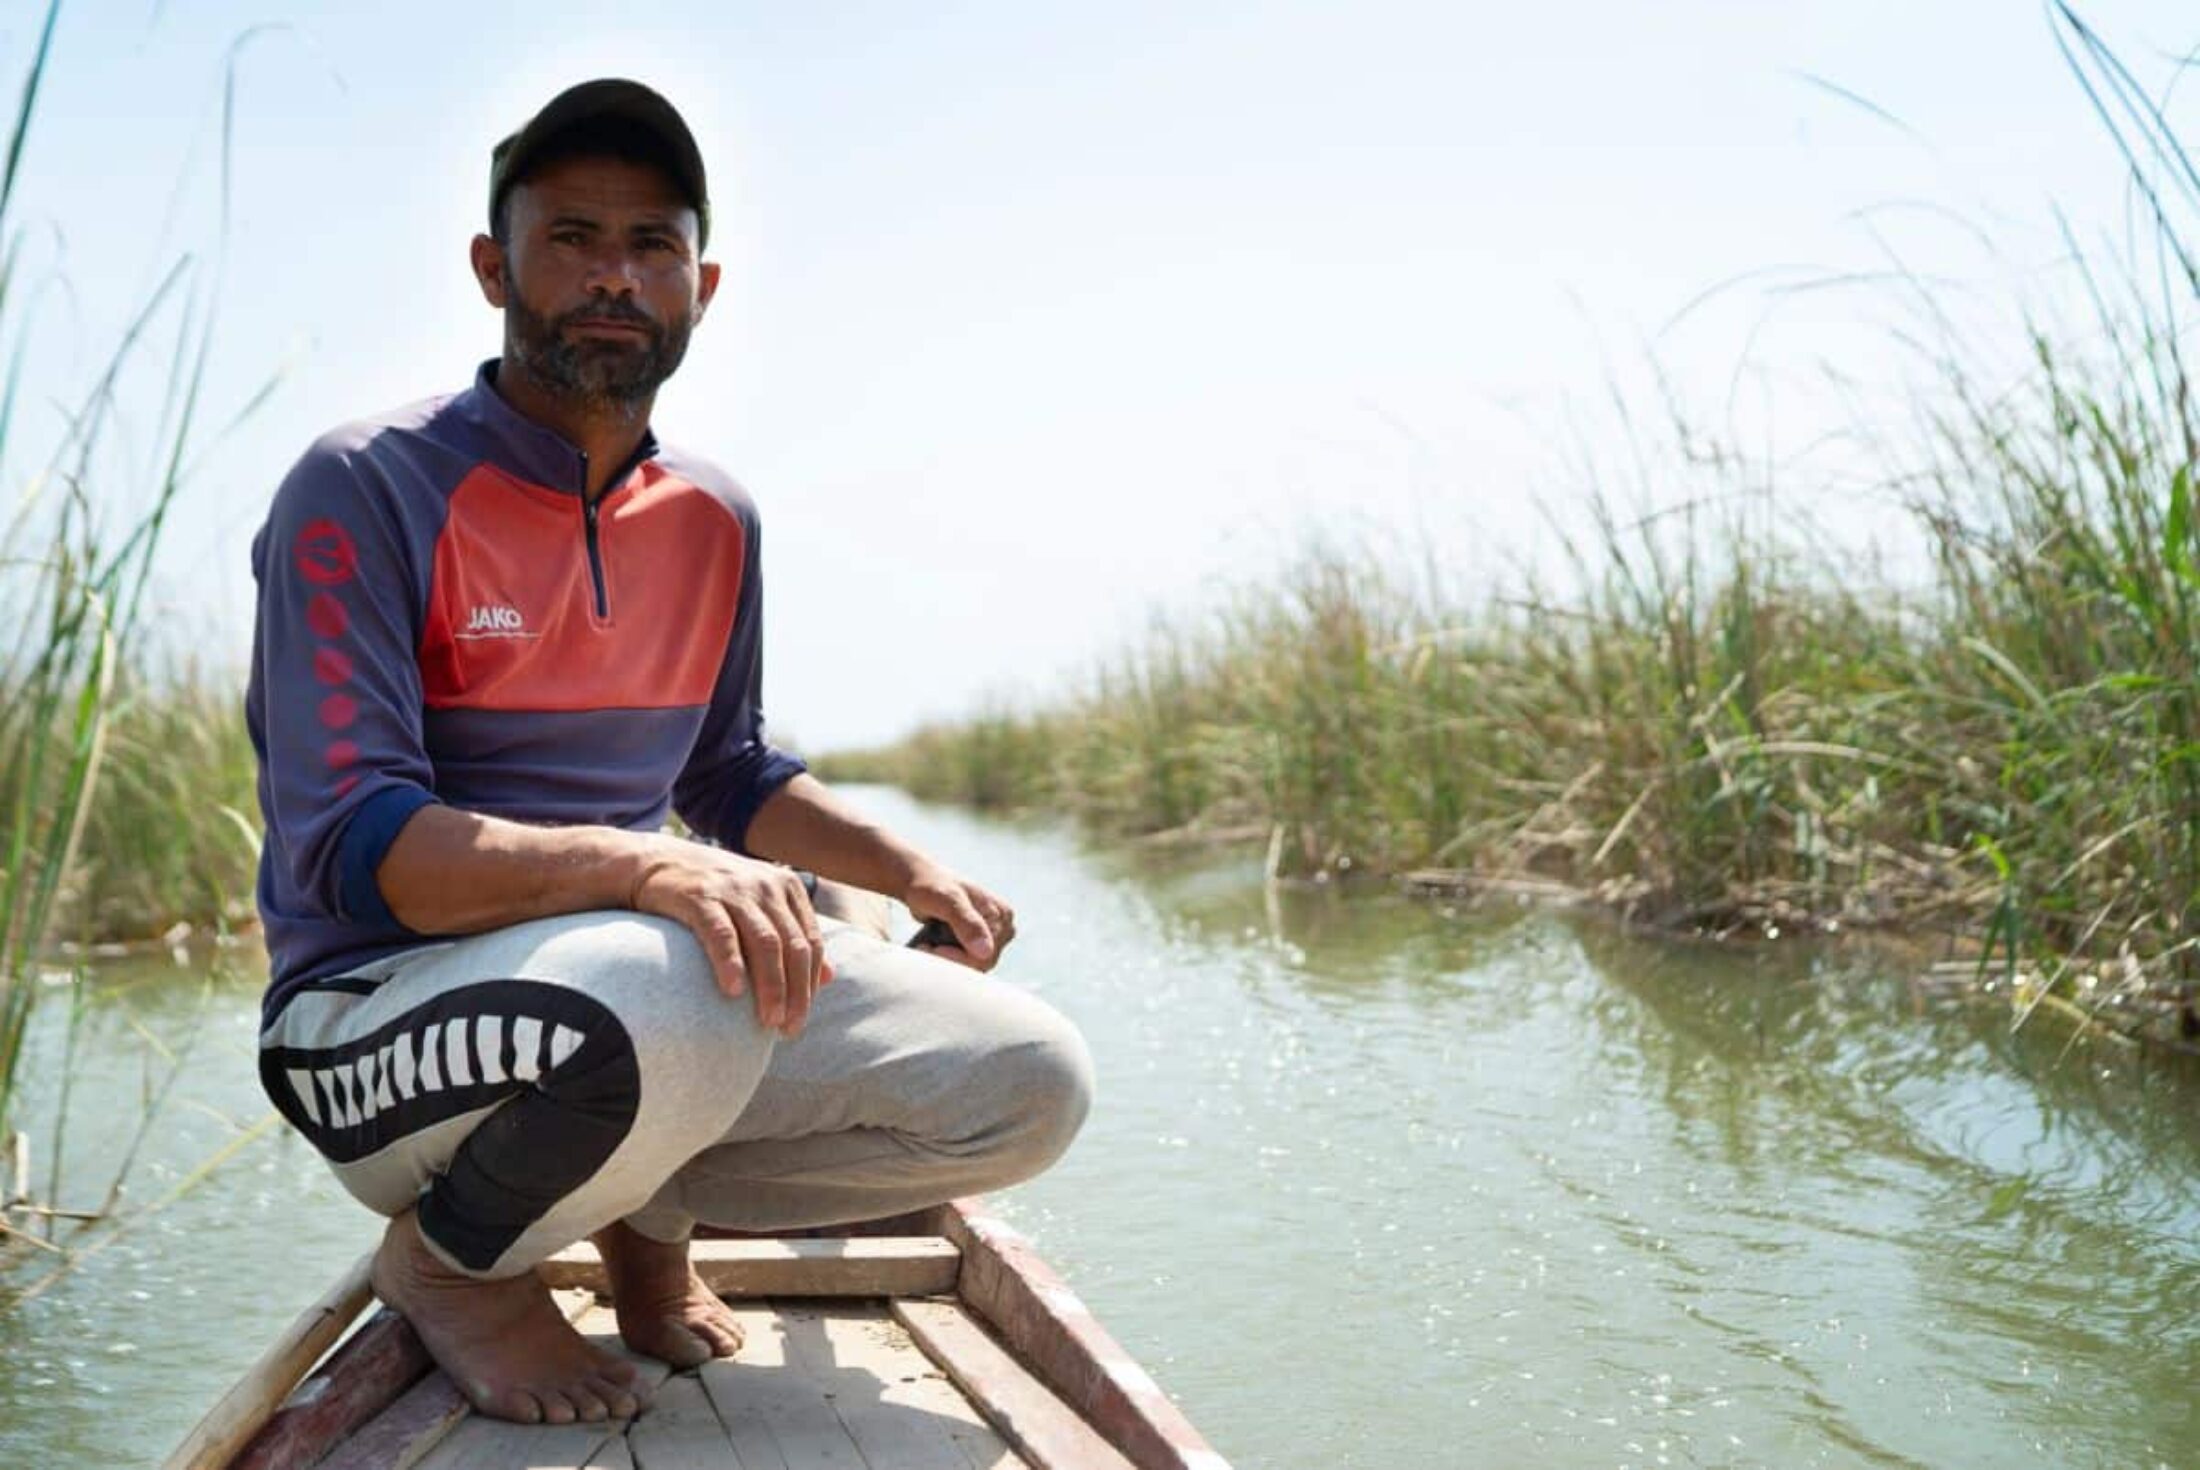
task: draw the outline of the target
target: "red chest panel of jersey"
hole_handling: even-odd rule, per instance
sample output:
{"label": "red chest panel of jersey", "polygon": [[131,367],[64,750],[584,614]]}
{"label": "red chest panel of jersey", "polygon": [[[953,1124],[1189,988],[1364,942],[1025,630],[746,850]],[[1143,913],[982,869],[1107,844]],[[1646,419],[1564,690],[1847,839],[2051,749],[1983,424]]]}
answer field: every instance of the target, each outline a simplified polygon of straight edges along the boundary
{"label": "red chest panel of jersey", "polygon": [[708,703],[733,627],[747,554],[743,526],[734,513],[700,489],[650,464],[599,502],[594,542],[603,582],[600,614],[584,503],[577,497],[548,491],[484,464],[455,489],[435,553],[419,656],[425,702],[430,708],[559,711],[696,706]]}

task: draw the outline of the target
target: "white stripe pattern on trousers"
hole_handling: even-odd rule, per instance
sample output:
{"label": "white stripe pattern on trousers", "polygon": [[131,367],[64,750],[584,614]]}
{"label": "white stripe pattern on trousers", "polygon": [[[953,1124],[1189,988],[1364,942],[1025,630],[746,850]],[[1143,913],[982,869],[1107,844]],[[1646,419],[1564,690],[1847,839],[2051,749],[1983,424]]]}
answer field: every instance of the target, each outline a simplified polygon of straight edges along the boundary
{"label": "white stripe pattern on trousers", "polygon": [[514,1019],[512,1030],[514,1053],[513,1077],[518,1081],[533,1082],[541,1075],[540,1050],[542,1022],[534,1017],[521,1016]]}
{"label": "white stripe pattern on trousers", "polygon": [[507,1081],[507,1075],[502,1064],[502,1052],[504,1017],[485,1013],[476,1019],[475,1038],[482,1082],[492,1084]]}
{"label": "white stripe pattern on trousers", "polygon": [[473,1081],[471,1054],[468,1044],[467,1029],[463,1020],[456,1020],[446,1026],[444,1030],[446,1071],[449,1083],[452,1087],[471,1086]]}
{"label": "white stripe pattern on trousers", "polygon": [[305,1113],[316,1126],[321,1123],[321,1115],[314,1089],[313,1073],[306,1069],[287,1069],[286,1076]]}
{"label": "white stripe pattern on trousers", "polygon": [[551,1041],[549,1066],[553,1070],[564,1063],[581,1045],[585,1039],[582,1033],[571,1027],[559,1025],[556,1029]]}
{"label": "white stripe pattern on trousers", "polygon": [[510,1017],[510,1033],[514,1055],[508,1074],[503,1057],[506,1017],[486,1014],[472,1019],[429,1023],[418,1032],[400,1032],[376,1050],[328,1067],[287,1069],[284,1074],[307,1119],[318,1127],[353,1128],[418,1097],[457,1087],[513,1081],[535,1085],[579,1051],[587,1037],[580,1029],[531,1016]]}
{"label": "white stripe pattern on trousers", "polygon": [[439,1092],[444,1087],[440,1047],[442,1023],[436,1022],[426,1027],[421,1036],[420,1059],[420,1086],[424,1092]]}

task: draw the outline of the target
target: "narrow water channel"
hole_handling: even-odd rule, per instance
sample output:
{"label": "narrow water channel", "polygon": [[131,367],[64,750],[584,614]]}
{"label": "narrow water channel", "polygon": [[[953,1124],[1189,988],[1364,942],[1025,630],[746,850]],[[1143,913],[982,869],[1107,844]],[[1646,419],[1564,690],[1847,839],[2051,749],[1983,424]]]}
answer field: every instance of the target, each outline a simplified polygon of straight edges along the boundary
{"label": "narrow water channel", "polygon": [[[1003,979],[1045,993],[1086,1028],[1102,1069],[1102,1102],[1063,1165],[1000,1201],[1222,1450],[1243,1467],[2200,1465],[2200,1074],[2041,1024],[2012,1036],[2004,1013],[1921,998],[1860,961],[1804,951],[1653,944],[1543,913],[1462,914],[1378,894],[1265,893],[1247,868],[1090,855],[1058,831],[992,824],[870,791],[862,799],[1017,900],[1023,932]],[[14,1464],[107,1466],[153,1462],[283,1323],[371,1241],[374,1229],[294,1140],[268,1137],[0,1326],[0,1444]],[[132,1178],[135,1198],[158,1197],[262,1110],[250,1068],[256,983],[139,964],[100,975],[78,1031],[69,1203],[94,1195],[144,1102],[148,1034],[171,1046],[200,1017],[182,1079]],[[52,1096],[71,1004],[56,990],[32,1042],[30,1111]]]}

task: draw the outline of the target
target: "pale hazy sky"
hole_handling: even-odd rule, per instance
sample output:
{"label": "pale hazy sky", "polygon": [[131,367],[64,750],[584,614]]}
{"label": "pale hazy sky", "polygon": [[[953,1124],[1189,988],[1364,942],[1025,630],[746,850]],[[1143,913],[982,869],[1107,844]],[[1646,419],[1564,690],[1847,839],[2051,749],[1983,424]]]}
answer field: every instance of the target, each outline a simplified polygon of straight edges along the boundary
{"label": "pale hazy sky", "polygon": [[[163,569],[164,614],[212,658],[242,664],[250,617],[246,543],[289,460],[328,424],[462,385],[498,337],[465,267],[491,144],[566,83],[604,73],[650,80],[686,112],[709,157],[727,290],[657,412],[660,434],[723,462],[756,493],[766,521],[769,713],[808,749],[878,739],[996,692],[1054,687],[1168,607],[1280,561],[1310,529],[1409,527],[1456,569],[1533,545],[1581,409],[1652,347],[1686,393],[1720,405],[1744,362],[1773,381],[1783,433],[1815,421],[1806,383],[1821,357],[1871,368],[1885,347],[1873,305],[1852,291],[1776,292],[1780,283],[1884,265],[1888,246],[1994,301],[2054,284],[2056,203],[2089,239],[2121,228],[2121,167],[2056,53],[2045,9],[2021,0],[1595,3],[1034,3],[283,4],[278,0],[80,0],[66,9],[18,216],[42,305],[26,434],[54,425],[168,260],[212,242],[223,57],[247,33],[237,69],[233,208],[212,396],[234,406],[273,370],[286,373],[272,404],[198,469]],[[2086,12],[2150,81],[2200,36],[2200,15],[2168,0],[2100,0]],[[44,4],[0,4],[0,82],[10,97]],[[1700,292],[1764,271],[1663,332]],[[1814,76],[1872,100],[1908,130],[1832,94]]]}

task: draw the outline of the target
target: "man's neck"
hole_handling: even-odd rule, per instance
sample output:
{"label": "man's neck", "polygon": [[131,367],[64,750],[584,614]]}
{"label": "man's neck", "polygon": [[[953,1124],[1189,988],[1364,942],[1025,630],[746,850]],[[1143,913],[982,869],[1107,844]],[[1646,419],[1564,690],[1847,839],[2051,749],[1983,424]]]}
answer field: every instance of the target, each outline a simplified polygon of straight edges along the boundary
{"label": "man's neck", "polygon": [[560,435],[583,452],[587,468],[584,496],[589,502],[597,499],[632,458],[647,433],[654,394],[623,408],[577,403],[569,397],[546,390],[506,359],[500,360],[494,384],[495,390],[513,410]]}

